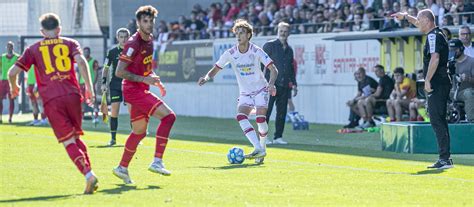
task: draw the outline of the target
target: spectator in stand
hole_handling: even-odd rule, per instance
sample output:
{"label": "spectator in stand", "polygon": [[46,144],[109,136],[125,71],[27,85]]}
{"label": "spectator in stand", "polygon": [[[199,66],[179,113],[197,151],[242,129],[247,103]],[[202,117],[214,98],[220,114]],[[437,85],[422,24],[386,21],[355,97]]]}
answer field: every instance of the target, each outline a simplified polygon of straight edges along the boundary
{"label": "spectator in stand", "polygon": [[194,12],[192,12],[190,16],[190,20],[186,21],[184,25],[186,33],[190,39],[194,40],[195,39],[199,39],[201,30],[205,29],[205,25],[201,20],[197,19],[197,14]]}
{"label": "spectator in stand", "polygon": [[[453,6],[452,6],[456,11],[456,13],[464,13],[473,11],[473,10],[470,6],[465,4],[464,0],[457,0]],[[459,20],[458,18],[459,25],[467,24],[471,23],[471,15],[467,14],[460,14],[462,15],[458,15]]]}
{"label": "spectator in stand", "polygon": [[368,28],[368,30],[376,30],[380,29],[379,21],[375,21],[378,17],[376,16],[375,11],[373,8],[369,7],[368,9],[367,7],[363,20],[363,26],[364,28]]}
{"label": "spectator in stand", "polygon": [[402,121],[402,117],[403,111],[409,109],[409,104],[412,99],[416,97],[416,83],[411,78],[405,77],[405,73],[403,68],[397,67],[394,72],[395,85],[389,100],[388,99],[386,104],[391,123],[392,122],[397,121]]}
{"label": "spectator in stand", "polygon": [[229,10],[225,13],[227,15],[224,17],[224,21],[227,22],[233,22],[235,18],[236,18],[239,13],[240,9],[237,4],[238,3],[235,2],[231,3],[231,6]]}
{"label": "spectator in stand", "polygon": [[464,50],[464,54],[471,57],[474,57],[474,44],[472,41],[471,28],[468,26],[465,25],[461,27],[458,32],[459,36],[459,39],[463,44],[465,48]]}

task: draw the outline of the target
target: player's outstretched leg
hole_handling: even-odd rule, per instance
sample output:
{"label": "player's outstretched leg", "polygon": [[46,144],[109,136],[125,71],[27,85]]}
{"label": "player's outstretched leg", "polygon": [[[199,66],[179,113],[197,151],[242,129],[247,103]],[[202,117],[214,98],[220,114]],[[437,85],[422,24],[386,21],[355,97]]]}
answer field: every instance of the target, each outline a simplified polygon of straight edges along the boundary
{"label": "player's outstretched leg", "polygon": [[79,147],[77,143],[77,139],[73,137],[69,139],[63,142],[63,143],[70,158],[76,166],[81,173],[85,176],[86,180],[86,187],[84,191],[84,194],[92,194],[97,190],[98,186],[98,180],[92,170],[89,162],[88,159],[84,153]]}
{"label": "player's outstretched leg", "polygon": [[247,115],[242,113],[239,113],[236,118],[239,123],[239,124],[245,135],[252,144],[254,148],[253,152],[246,155],[245,156],[246,159],[253,159],[261,157],[265,157],[266,153],[263,149],[260,144],[256,133],[253,127],[249,121]]}
{"label": "player's outstretched leg", "polygon": [[162,158],[167,144],[170,131],[176,119],[176,114],[164,104],[158,107],[155,111],[153,116],[158,118],[162,116],[160,124],[157,129],[156,134],[156,139],[155,154],[153,163],[149,167],[149,171],[163,175],[167,176],[171,175],[171,172],[165,168]]}
{"label": "player's outstretched leg", "polygon": [[136,151],[137,147],[139,143],[146,135],[147,134],[143,132],[146,130],[146,125],[147,123],[145,119],[141,119],[143,120],[138,120],[131,124],[136,127],[137,122],[144,122],[139,124],[145,126],[143,130],[139,131],[142,134],[135,134],[136,130],[130,134],[126,142],[120,165],[113,169],[113,174],[124,181],[125,184],[129,184],[134,182],[130,179],[130,177],[128,172],[128,168],[129,164],[133,157]]}
{"label": "player's outstretched leg", "polygon": [[[265,152],[266,152],[266,143],[268,131],[268,125],[266,121],[266,115],[257,115],[256,120],[258,128],[259,136],[260,140],[260,144]],[[263,164],[264,158],[265,157],[260,157],[262,158],[257,158],[255,159],[255,163],[259,164]]]}

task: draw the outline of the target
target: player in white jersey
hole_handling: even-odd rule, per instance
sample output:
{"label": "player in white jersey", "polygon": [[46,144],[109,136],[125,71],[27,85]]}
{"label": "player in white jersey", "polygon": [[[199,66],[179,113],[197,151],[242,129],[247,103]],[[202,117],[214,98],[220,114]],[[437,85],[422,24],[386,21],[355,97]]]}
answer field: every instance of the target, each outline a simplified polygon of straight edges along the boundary
{"label": "player in white jersey", "polygon": [[[237,38],[238,44],[224,52],[211,70],[203,77],[199,79],[198,84],[203,85],[216,75],[223,67],[230,63],[236,75],[239,87],[240,93],[238,101],[238,109],[237,120],[246,136],[255,148],[253,152],[244,156],[248,159],[257,159],[256,162],[261,163],[266,155],[265,146],[268,130],[268,126],[266,120],[266,114],[268,106],[269,94],[275,96],[277,91],[274,84],[278,73],[278,71],[269,57],[263,50],[254,44],[249,42],[252,36],[253,30],[252,26],[244,20],[236,20],[232,29]],[[249,113],[256,107],[257,122],[259,138],[248,118]],[[270,70],[270,79],[268,83],[265,78],[260,64],[263,64],[266,68]]]}

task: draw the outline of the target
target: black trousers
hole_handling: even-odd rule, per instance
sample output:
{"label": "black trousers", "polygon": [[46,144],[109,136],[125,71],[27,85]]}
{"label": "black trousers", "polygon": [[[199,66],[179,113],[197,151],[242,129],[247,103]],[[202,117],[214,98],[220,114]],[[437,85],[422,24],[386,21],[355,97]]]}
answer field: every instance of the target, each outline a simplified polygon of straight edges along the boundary
{"label": "black trousers", "polygon": [[288,99],[291,94],[291,89],[288,87],[284,87],[276,86],[276,90],[277,90],[276,96],[270,96],[268,108],[266,116],[267,124],[268,122],[270,117],[273,109],[274,104],[276,103],[276,116],[275,125],[276,129],[274,134],[274,138],[281,138],[283,133],[285,124],[285,120],[287,112]]}
{"label": "black trousers", "polygon": [[432,85],[433,91],[428,97],[428,110],[431,124],[436,136],[438,145],[439,159],[450,159],[450,138],[447,119],[447,103],[451,86],[449,85]]}

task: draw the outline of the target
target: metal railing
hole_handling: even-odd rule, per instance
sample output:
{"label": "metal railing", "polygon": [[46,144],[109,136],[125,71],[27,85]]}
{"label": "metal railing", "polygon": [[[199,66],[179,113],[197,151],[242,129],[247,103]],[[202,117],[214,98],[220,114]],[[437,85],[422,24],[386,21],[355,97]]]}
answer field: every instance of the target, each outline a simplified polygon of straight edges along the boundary
{"label": "metal railing", "polygon": [[[290,24],[290,34],[300,34],[323,33],[333,32],[356,31],[369,31],[378,30],[382,32],[385,31],[393,31],[408,28],[412,28],[416,27],[405,20],[401,21],[396,21],[391,17],[385,17],[383,18],[375,18],[368,21],[360,20],[358,25],[355,20],[349,21],[314,23],[308,23]],[[199,31],[181,31],[181,30],[169,32],[171,36],[175,36],[177,40],[186,40],[209,39],[236,37],[231,31],[231,26],[225,26],[221,28],[206,28]],[[474,12],[464,12],[453,14],[450,13],[443,15],[452,19],[457,18],[457,20],[452,22],[448,22],[448,25],[441,25],[444,26],[460,26],[466,23],[461,21],[464,15],[469,19],[471,24],[474,19]],[[257,24],[254,28],[254,36],[270,36],[277,34],[276,25],[272,26],[259,26]]]}

